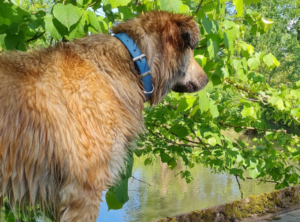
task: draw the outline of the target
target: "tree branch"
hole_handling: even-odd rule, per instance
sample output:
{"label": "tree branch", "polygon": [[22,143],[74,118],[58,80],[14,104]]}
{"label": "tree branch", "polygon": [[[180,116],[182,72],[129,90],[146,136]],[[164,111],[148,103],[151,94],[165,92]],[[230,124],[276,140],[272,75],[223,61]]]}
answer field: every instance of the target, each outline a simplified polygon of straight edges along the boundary
{"label": "tree branch", "polygon": [[246,177],[246,179],[259,181],[262,182],[272,183],[276,183],[276,184],[278,183],[274,181],[262,180],[258,179],[254,179],[250,177]]}
{"label": "tree branch", "polygon": [[235,128],[238,128],[247,129],[260,131],[269,132],[274,132],[287,134],[287,131],[285,130],[275,130],[267,129],[263,129],[252,127],[241,126],[237,126],[227,123],[220,121],[218,121],[220,125],[227,126]]}
{"label": "tree branch", "polygon": [[[187,142],[199,145],[199,143],[194,141],[183,138],[180,139],[183,140]],[[164,128],[165,130],[169,131],[169,128],[166,127],[162,125],[154,125],[152,126]],[[176,134],[172,133],[171,132],[172,135],[177,136]],[[201,143],[204,145],[209,145],[207,144]],[[161,133],[160,135],[162,136]],[[184,145],[186,144],[181,144]],[[200,143],[200,140],[199,141]]]}
{"label": "tree branch", "polygon": [[201,0],[201,1],[194,14],[193,17],[197,14],[204,0]]}
{"label": "tree branch", "polygon": [[102,0],[98,0],[94,2],[87,6],[90,7],[96,4]]}
{"label": "tree branch", "polygon": [[193,130],[191,126],[188,125],[191,131],[199,141],[211,155],[211,152],[203,141],[202,141],[200,137],[198,137],[194,130]]}
{"label": "tree branch", "polygon": [[291,114],[290,116],[299,124],[300,124],[300,122],[296,117]]}
{"label": "tree branch", "polygon": [[[239,85],[232,81],[228,79],[225,79],[226,82],[232,85],[238,89],[239,90],[246,92],[250,95],[259,100],[255,100],[248,98],[246,98],[246,97],[242,95],[242,97],[248,100],[255,102],[259,102],[259,101],[263,103],[264,105],[268,105],[268,102],[262,100],[265,99],[263,98],[267,99],[267,97],[263,97],[260,95],[244,87]],[[291,116],[299,125],[300,123],[300,122],[296,117],[291,114],[288,115]]]}
{"label": "tree branch", "polygon": [[[158,133],[157,134],[151,130],[147,128],[147,129],[151,134],[159,139],[162,139],[168,142],[178,146],[191,147],[196,148],[194,147],[199,148],[199,146],[195,146],[179,143],[177,143],[164,137],[162,134]],[[187,141],[198,145],[200,144],[193,141],[186,140]]]}
{"label": "tree branch", "polygon": [[38,31],[34,36],[26,41],[28,43],[37,39],[46,33],[45,32],[45,31],[38,35],[39,31]]}
{"label": "tree branch", "polygon": [[225,81],[231,85],[232,85],[238,89],[248,93],[248,94],[253,95],[258,95],[254,92],[253,92],[250,90],[244,87],[237,84],[229,79],[225,79]]}
{"label": "tree branch", "polygon": [[152,185],[146,182],[136,178],[137,177],[131,176],[133,179],[145,184],[149,186],[153,186]]}
{"label": "tree branch", "polygon": [[241,199],[243,199],[243,193],[241,187],[241,185],[238,178],[238,175],[235,175],[236,180],[238,184],[240,193],[241,193]]}

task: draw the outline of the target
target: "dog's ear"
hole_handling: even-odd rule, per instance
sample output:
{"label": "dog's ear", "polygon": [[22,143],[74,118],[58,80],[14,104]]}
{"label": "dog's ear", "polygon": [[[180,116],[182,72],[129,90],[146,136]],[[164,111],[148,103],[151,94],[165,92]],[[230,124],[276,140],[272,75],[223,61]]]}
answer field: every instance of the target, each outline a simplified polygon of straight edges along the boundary
{"label": "dog's ear", "polygon": [[182,40],[183,40],[185,48],[186,47],[190,47],[191,49],[195,49],[197,45],[199,40],[200,32],[198,27],[192,17],[184,16],[178,16],[177,19],[176,23],[180,31]]}
{"label": "dog's ear", "polygon": [[181,33],[181,36],[184,42],[185,47],[190,47],[192,49],[196,48],[197,44],[197,42],[195,42],[191,41],[191,35],[189,31],[185,31]]}

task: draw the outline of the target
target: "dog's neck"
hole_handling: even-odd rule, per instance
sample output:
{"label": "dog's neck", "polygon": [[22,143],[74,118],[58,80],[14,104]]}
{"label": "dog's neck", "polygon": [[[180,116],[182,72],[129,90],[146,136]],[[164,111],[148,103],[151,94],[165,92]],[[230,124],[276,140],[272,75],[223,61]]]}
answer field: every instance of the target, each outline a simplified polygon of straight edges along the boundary
{"label": "dog's neck", "polygon": [[154,89],[152,82],[152,79],[150,69],[147,62],[146,55],[141,52],[141,51],[134,41],[125,33],[120,33],[113,35],[117,38],[122,42],[129,52],[132,57],[133,61],[135,65],[135,68],[141,76],[144,88],[144,93],[146,100],[146,101],[150,100],[151,94],[153,93]]}

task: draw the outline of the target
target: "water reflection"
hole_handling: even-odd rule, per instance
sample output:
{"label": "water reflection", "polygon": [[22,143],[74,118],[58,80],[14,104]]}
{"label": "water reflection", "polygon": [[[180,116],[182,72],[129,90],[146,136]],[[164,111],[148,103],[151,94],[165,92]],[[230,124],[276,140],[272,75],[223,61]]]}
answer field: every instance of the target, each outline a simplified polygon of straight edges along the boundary
{"label": "water reflection", "polygon": [[[130,200],[124,205],[123,209],[115,211],[115,210],[108,211],[106,203],[101,203],[101,212],[97,222],[137,222],[146,222],[165,217],[179,214],[220,204],[240,199],[240,193],[236,182],[235,177],[225,174],[213,174],[210,170],[199,165],[190,170],[194,179],[190,184],[186,184],[185,180],[181,179],[180,176],[175,175],[185,168],[180,163],[173,171],[169,170],[167,165],[158,161],[151,166],[144,166],[144,158],[135,158],[133,176],[146,182],[151,184],[151,187],[138,181],[131,179],[129,183],[129,192]],[[244,193],[244,197],[269,191],[274,190],[274,184],[263,184],[250,180],[246,180],[245,182],[241,181],[241,185]]]}

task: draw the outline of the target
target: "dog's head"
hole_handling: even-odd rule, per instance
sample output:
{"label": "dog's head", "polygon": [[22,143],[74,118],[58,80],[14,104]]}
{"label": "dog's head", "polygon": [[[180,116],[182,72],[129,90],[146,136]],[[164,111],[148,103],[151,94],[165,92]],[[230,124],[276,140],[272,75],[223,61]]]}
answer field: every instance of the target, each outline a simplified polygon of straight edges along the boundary
{"label": "dog's head", "polygon": [[196,47],[199,40],[200,34],[198,27],[192,17],[179,14],[175,14],[171,13],[154,11],[141,15],[134,19],[129,20],[124,23],[119,24],[113,28],[113,32],[116,33],[125,32],[134,40],[144,54],[146,54],[148,63],[150,67],[154,86],[154,90],[150,100],[151,104],[160,102],[171,89],[177,92],[195,92],[204,88],[208,82],[208,78],[203,70],[195,60],[193,55],[193,51]]}

